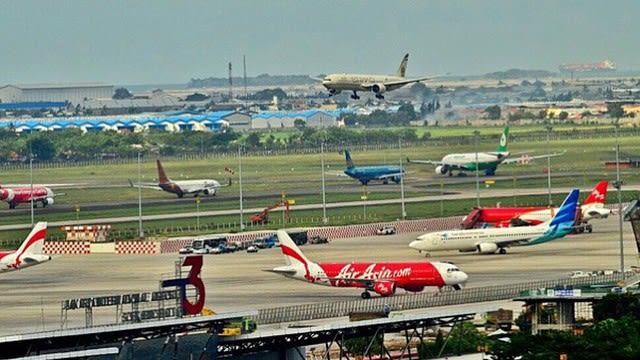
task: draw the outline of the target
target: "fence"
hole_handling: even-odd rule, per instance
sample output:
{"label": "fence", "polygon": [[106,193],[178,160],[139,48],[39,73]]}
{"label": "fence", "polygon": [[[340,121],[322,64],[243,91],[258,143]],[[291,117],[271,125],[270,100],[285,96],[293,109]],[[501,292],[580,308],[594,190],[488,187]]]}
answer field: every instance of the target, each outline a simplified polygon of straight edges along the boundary
{"label": "fence", "polygon": [[379,297],[366,300],[358,300],[339,302],[321,303],[262,309],[259,312],[256,321],[261,324],[286,323],[317,319],[348,316],[350,312],[380,312],[385,304],[389,306],[392,311],[396,311],[452,305],[513,299],[519,296],[522,291],[537,289],[576,286],[603,283],[616,282],[622,279],[622,274],[618,273],[613,275],[595,276],[584,278],[547,280],[473,288],[468,288],[461,290],[436,293],[430,293],[426,292],[396,296],[385,298]]}

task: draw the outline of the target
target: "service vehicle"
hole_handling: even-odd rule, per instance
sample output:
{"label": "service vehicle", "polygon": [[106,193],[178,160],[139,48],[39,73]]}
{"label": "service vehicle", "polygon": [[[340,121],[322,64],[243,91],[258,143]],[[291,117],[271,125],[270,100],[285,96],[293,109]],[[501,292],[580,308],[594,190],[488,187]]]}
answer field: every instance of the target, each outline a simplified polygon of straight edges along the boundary
{"label": "service vehicle", "polygon": [[376,232],[377,235],[388,235],[395,234],[396,232],[396,230],[394,226],[384,226],[384,227],[377,229]]}

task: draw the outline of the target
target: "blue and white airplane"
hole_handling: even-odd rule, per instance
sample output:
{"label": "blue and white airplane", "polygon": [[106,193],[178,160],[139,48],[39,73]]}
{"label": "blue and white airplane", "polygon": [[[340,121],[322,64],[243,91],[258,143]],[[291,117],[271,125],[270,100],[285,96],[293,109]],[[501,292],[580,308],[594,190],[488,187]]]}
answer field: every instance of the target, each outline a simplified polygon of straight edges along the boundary
{"label": "blue and white airplane", "polygon": [[381,180],[384,184],[388,184],[390,179],[398,185],[400,182],[403,175],[404,177],[404,170],[401,166],[397,165],[362,166],[355,166],[351,158],[349,151],[344,150],[347,168],[344,172],[347,176],[351,177],[360,181],[363,185],[367,185],[372,180]]}
{"label": "blue and white airplane", "polygon": [[565,199],[555,216],[549,221],[533,226],[455,230],[434,232],[421,235],[414,241],[409,244],[410,247],[429,256],[429,252],[434,251],[457,250],[461,252],[477,252],[483,254],[489,254],[497,252],[505,255],[507,247],[514,246],[536,245],[564,237],[572,231],[575,224],[579,194],[579,189],[573,189]]}

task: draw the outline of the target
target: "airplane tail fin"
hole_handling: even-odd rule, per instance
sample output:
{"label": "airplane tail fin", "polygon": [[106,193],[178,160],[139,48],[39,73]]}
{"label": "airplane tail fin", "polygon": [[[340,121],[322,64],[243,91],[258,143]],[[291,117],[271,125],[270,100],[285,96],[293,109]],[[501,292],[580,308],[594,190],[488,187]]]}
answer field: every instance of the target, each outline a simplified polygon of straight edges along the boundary
{"label": "airplane tail fin", "polygon": [[171,181],[170,180],[166,175],[162,165],[159,159],[157,159],[157,167],[158,173],[159,183],[168,183]]}
{"label": "airplane tail fin", "polygon": [[396,76],[402,77],[404,78],[405,77],[406,69],[408,61],[409,53],[405,54],[397,71]]}
{"label": "airplane tail fin", "polygon": [[594,188],[588,197],[584,201],[583,205],[596,204],[604,204],[606,201],[608,184],[608,180],[603,180],[598,183]]}
{"label": "airplane tail fin", "polygon": [[355,166],[351,158],[351,156],[349,150],[344,150],[346,162],[347,168],[351,168],[355,167]]}
{"label": "airplane tail fin", "polygon": [[47,233],[47,222],[38,222],[34,227],[16,252],[16,253],[21,255],[30,254],[41,254]]}
{"label": "airplane tail fin", "polygon": [[305,267],[303,268],[308,268],[312,262],[306,258],[306,257],[291,238],[285,230],[277,230],[277,236],[283,256],[284,256],[286,265],[289,266],[294,266],[301,265]]}
{"label": "airplane tail fin", "polygon": [[502,133],[499,144],[496,151],[499,153],[505,153],[508,151],[507,148],[508,143],[509,127],[505,126]]}
{"label": "airplane tail fin", "polygon": [[577,206],[579,198],[579,189],[576,188],[571,191],[565,199],[557,212],[548,225],[550,226],[575,222],[576,216]]}

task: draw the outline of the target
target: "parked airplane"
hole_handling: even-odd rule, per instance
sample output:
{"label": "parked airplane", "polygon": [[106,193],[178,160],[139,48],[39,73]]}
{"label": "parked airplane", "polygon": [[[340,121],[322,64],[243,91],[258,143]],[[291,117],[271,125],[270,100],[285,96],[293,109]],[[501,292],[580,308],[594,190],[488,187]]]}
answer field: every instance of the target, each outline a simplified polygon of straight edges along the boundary
{"label": "parked airplane", "polygon": [[381,180],[384,184],[388,184],[389,180],[393,181],[397,184],[399,184],[404,173],[404,169],[399,165],[360,166],[355,166],[351,158],[349,150],[344,150],[347,168],[344,170],[344,174],[360,181],[363,185],[367,185],[370,180]]}
{"label": "parked airplane", "polygon": [[4,272],[18,270],[52,260],[50,255],[42,254],[42,250],[47,233],[47,222],[38,222],[21,245],[16,251],[8,252],[0,252],[0,272]]}
{"label": "parked airplane", "polygon": [[[536,225],[550,220],[559,210],[559,208],[540,207],[507,207],[491,208],[484,207],[480,208],[474,208],[462,221],[462,228],[468,229],[473,227],[477,224],[489,223],[494,224],[498,227],[521,226]],[[604,180],[598,183],[580,207],[580,222],[585,223],[592,219],[603,218],[607,218],[611,213],[610,209],[604,208],[604,204],[606,200],[608,181]]]}
{"label": "parked airplane", "polygon": [[156,160],[157,165],[159,184],[149,183],[134,184],[130,179],[129,182],[131,187],[149,188],[152,189],[161,190],[176,194],[180,199],[186,194],[192,194],[195,196],[201,194],[211,196],[215,196],[218,188],[231,185],[231,180],[230,178],[228,184],[222,185],[217,180],[207,179],[188,180],[172,181],[166,174],[159,159]]}
{"label": "parked airplane", "polygon": [[459,170],[461,174],[465,171],[476,171],[476,164],[479,171],[484,171],[487,176],[494,176],[498,165],[503,164],[508,164],[522,162],[524,158],[526,161],[563,155],[565,152],[532,156],[526,156],[522,158],[509,158],[509,153],[507,149],[508,141],[508,126],[505,126],[498,146],[495,152],[485,152],[471,153],[455,153],[445,155],[440,161],[432,160],[412,160],[407,158],[408,163],[417,163],[435,165],[435,173],[441,175],[449,174],[449,176],[453,176],[453,170]]}
{"label": "parked airplane", "polygon": [[382,262],[360,263],[353,262],[347,263],[315,263],[307,259],[284,230],[278,230],[277,235],[285,260],[286,266],[277,267],[269,271],[291,278],[321,285],[337,287],[353,287],[365,289],[361,295],[363,299],[370,298],[370,291],[374,291],[383,297],[392,296],[398,287],[411,292],[419,292],[428,286],[435,286],[439,288],[450,286],[457,290],[461,289],[461,285],[466,282],[468,276],[456,266],[450,263],[440,262]]}
{"label": "parked airplane", "polygon": [[423,234],[408,245],[419,252],[426,252],[446,250],[457,250],[461,252],[475,252],[486,254],[494,253],[497,251],[502,254],[506,253],[506,248],[511,246],[526,245],[535,245],[563,237],[572,231],[575,223],[579,190],[574,188],[565,199],[559,210],[549,222],[533,226],[498,228],[490,228],[442,231]]}
{"label": "parked airplane", "polygon": [[22,187],[4,188],[0,187],[0,201],[4,201],[8,203],[10,209],[14,209],[19,203],[29,203],[33,200],[33,206],[36,207],[39,201],[43,207],[54,204],[54,197],[57,196],[49,187],[41,186],[33,186],[33,190],[30,186],[20,186]]}
{"label": "parked airplane", "polygon": [[353,74],[346,73],[332,74],[325,77],[322,81],[323,86],[329,90],[329,96],[340,94],[343,91],[352,91],[351,99],[357,100],[361,98],[357,95],[357,91],[372,91],[378,99],[384,99],[383,93],[400,88],[408,84],[430,79],[431,77],[425,77],[410,79],[406,79],[405,75],[409,54],[405,54],[395,75],[375,75]]}

